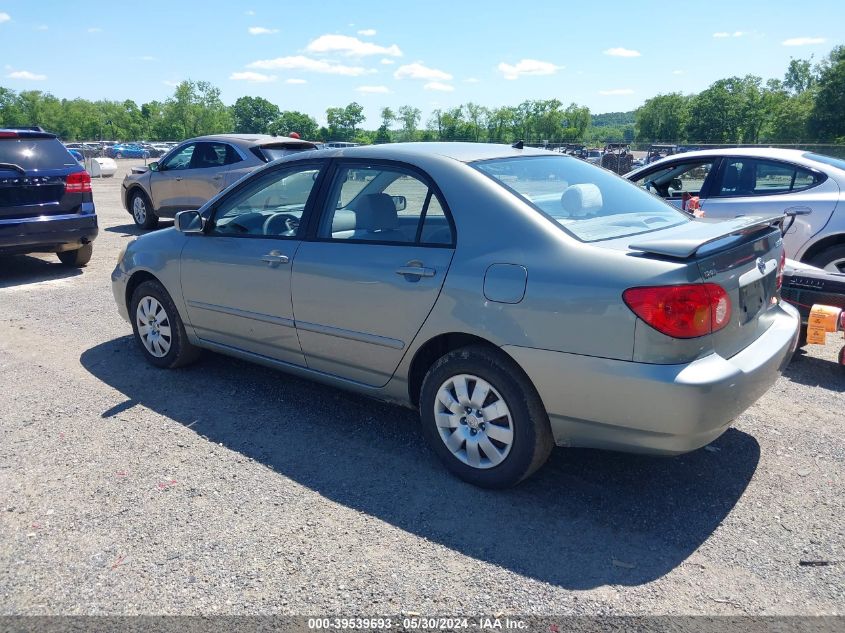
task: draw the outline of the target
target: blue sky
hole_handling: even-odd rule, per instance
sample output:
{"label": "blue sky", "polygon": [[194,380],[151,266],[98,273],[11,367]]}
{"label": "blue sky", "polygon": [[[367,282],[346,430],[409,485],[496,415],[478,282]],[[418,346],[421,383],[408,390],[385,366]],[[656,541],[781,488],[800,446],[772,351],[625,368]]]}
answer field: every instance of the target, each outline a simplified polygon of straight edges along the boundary
{"label": "blue sky", "polygon": [[227,105],[243,95],[263,96],[285,109],[304,111],[324,123],[326,108],[356,101],[364,105],[368,127],[377,128],[381,107],[411,104],[423,110],[423,125],[432,110],[472,101],[487,106],[515,105],[524,100],[552,98],[586,105],[595,113],[630,110],[658,92],[698,92],[720,77],[753,73],[765,78],[781,77],[791,57],[820,57],[845,40],[845,1],[817,0],[811,10],[796,2],[743,0],[678,3],[646,0],[571,2],[547,0],[500,1],[430,0],[423,2],[349,0],[221,2],[144,0],[134,3],[56,2],[0,0],[0,85],[16,90],[41,89],[63,98],[164,100],[181,79],[207,80],[218,86]]}

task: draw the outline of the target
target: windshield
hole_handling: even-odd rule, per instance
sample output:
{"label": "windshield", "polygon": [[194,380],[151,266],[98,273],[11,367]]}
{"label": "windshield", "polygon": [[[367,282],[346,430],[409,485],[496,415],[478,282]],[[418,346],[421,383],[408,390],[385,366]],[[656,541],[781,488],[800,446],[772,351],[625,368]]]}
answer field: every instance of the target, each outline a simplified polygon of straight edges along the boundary
{"label": "windshield", "polygon": [[553,220],[566,231],[580,240],[589,242],[644,233],[679,225],[691,221],[690,217],[654,196],[612,173],[574,158],[562,156],[537,156],[533,157],[498,159],[474,163],[475,167],[521,197]]}
{"label": "windshield", "polygon": [[0,138],[0,163],[7,163],[15,165],[27,170],[54,169],[77,165],[75,160],[61,143],[55,138],[22,138]]}

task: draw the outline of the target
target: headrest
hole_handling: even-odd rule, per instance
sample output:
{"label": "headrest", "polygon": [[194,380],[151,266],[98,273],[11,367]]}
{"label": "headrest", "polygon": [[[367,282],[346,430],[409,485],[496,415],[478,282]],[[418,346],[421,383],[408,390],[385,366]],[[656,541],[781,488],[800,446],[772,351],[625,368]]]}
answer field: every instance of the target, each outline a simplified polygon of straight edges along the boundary
{"label": "headrest", "polygon": [[356,205],[356,229],[372,231],[396,229],[399,225],[397,211],[391,195],[383,193],[364,195]]}
{"label": "headrest", "polygon": [[726,167],[723,182],[722,188],[731,190],[736,188],[739,182],[739,169],[734,165],[730,165]]}
{"label": "headrest", "polygon": [[595,184],[589,183],[582,183],[569,186],[564,191],[561,197],[561,205],[569,217],[579,217],[599,212],[602,208],[603,202],[601,191]]}

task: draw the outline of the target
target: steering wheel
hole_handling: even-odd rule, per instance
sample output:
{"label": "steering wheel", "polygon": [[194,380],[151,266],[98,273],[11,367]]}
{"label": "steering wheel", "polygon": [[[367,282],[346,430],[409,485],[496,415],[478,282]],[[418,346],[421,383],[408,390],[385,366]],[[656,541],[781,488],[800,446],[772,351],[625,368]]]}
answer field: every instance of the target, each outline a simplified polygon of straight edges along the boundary
{"label": "steering wheel", "polygon": [[263,235],[267,235],[294,236],[299,226],[299,218],[291,214],[283,212],[279,212],[271,215],[264,221],[263,228]]}

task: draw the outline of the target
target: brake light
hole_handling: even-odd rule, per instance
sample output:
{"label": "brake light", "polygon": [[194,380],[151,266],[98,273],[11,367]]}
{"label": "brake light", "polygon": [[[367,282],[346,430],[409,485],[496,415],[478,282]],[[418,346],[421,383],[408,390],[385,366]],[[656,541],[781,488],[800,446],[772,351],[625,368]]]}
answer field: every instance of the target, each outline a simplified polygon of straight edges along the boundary
{"label": "brake light", "polygon": [[87,171],[71,173],[66,177],[65,188],[65,193],[92,193],[91,178]]}
{"label": "brake light", "polygon": [[784,274],[785,262],[786,259],[785,250],[782,250],[779,262],[778,270],[776,278],[776,288],[779,292],[782,287],[783,278]]}
{"label": "brake light", "polygon": [[20,135],[16,132],[8,131],[0,131],[0,138],[19,138]]}
{"label": "brake light", "polygon": [[695,338],[715,332],[723,328],[731,321],[731,303],[727,292],[718,284],[706,283],[669,286],[642,287],[630,288],[623,293],[623,300],[633,312],[650,326],[667,335],[676,338]]}

